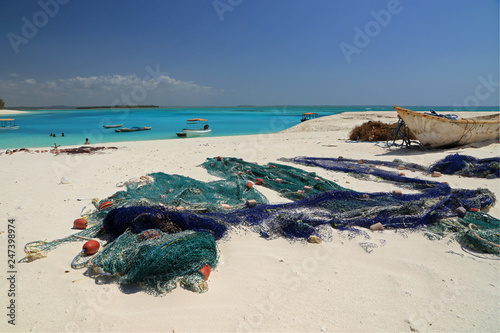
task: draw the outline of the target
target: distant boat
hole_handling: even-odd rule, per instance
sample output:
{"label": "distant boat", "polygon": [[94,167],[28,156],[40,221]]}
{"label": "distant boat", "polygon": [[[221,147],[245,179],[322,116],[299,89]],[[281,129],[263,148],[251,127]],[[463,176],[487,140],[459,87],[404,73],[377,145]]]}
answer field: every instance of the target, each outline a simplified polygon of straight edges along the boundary
{"label": "distant boat", "polygon": [[177,135],[178,136],[183,138],[188,137],[193,137],[206,135],[210,133],[211,133],[211,129],[209,129],[208,120],[206,119],[194,118],[195,119],[191,119],[187,120],[186,128],[183,129],[181,133],[176,133]]}
{"label": "distant boat", "polygon": [[311,113],[303,113],[302,115],[301,122],[305,122],[304,121],[317,118],[318,114],[317,113],[313,113],[309,112]]}
{"label": "distant boat", "polygon": [[115,132],[133,132],[140,131],[151,130],[151,127],[143,127],[133,126],[135,127],[127,128],[123,128],[115,129]]}
{"label": "distant boat", "polygon": [[0,119],[0,130],[15,130],[19,129],[19,126],[15,124],[15,119]]}
{"label": "distant boat", "polygon": [[122,124],[115,124],[113,125],[103,125],[104,128],[116,128],[121,127],[124,125]]}
{"label": "distant boat", "polygon": [[394,108],[400,117],[423,146],[432,148],[441,147],[448,147],[464,145],[472,143],[499,139],[500,129],[500,114],[458,119],[452,119],[441,116],[418,112],[395,106]]}

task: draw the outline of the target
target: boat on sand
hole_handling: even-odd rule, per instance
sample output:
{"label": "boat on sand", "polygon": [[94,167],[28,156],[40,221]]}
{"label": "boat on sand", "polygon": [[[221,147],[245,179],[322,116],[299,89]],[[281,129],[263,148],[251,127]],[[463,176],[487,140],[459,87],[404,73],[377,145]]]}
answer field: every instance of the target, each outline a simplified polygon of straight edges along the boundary
{"label": "boat on sand", "polygon": [[464,145],[472,143],[496,140],[499,138],[500,130],[500,114],[467,118],[462,118],[452,119],[438,115],[434,112],[433,114],[418,112],[396,106],[393,106],[399,116],[424,147],[434,148],[441,147],[450,147]]}

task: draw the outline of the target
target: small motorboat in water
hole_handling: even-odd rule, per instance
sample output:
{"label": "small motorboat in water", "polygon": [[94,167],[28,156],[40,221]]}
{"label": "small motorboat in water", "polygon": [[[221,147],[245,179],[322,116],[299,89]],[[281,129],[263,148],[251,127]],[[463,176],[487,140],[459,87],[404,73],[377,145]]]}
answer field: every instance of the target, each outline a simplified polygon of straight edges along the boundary
{"label": "small motorboat in water", "polygon": [[310,113],[303,113],[302,115],[301,122],[305,122],[304,121],[317,118],[318,114],[317,113],[313,113],[309,112]]}
{"label": "small motorboat in water", "polygon": [[211,133],[211,129],[209,128],[208,121],[207,119],[193,118],[195,119],[191,119],[187,120],[186,128],[183,129],[181,133],[176,133],[176,135],[182,138],[191,137],[202,136]]}
{"label": "small motorboat in water", "polygon": [[151,130],[151,127],[144,127],[134,126],[130,128],[123,128],[115,129],[115,132],[133,132],[140,131]]}
{"label": "small motorboat in water", "polygon": [[15,130],[19,129],[19,126],[15,124],[15,119],[10,119],[10,118],[8,119],[0,119],[0,129],[1,131],[8,130]]}

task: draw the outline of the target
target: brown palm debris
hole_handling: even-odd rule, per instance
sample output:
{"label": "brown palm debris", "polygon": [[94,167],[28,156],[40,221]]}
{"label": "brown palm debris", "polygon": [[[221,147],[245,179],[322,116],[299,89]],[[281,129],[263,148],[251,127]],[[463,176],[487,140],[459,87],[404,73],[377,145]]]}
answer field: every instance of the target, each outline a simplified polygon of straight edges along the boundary
{"label": "brown palm debris", "polygon": [[[386,141],[391,132],[397,127],[398,123],[389,124],[378,121],[369,121],[353,128],[350,134],[349,138],[350,140],[371,141]],[[410,139],[416,139],[411,131],[410,133]],[[390,138],[393,138],[394,134],[393,132],[393,136]]]}

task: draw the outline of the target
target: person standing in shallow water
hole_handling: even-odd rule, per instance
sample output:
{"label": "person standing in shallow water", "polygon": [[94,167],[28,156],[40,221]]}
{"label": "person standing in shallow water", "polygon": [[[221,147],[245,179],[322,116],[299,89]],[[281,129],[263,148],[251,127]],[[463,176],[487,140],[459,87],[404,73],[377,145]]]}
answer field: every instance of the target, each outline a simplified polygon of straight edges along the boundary
{"label": "person standing in shallow water", "polygon": [[90,143],[87,137],[86,140],[84,144],[86,145],[90,145]]}

